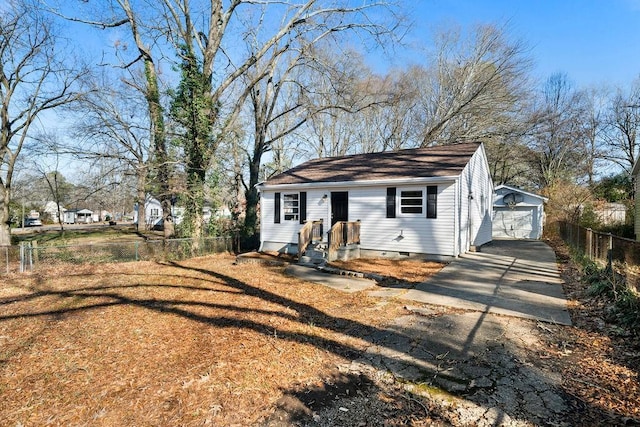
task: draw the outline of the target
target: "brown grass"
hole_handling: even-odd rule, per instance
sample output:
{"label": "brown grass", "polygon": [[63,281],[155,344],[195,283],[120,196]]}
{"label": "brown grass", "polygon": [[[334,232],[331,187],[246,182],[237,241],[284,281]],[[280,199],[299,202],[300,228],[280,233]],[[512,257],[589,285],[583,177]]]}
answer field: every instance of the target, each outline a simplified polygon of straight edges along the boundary
{"label": "brown grass", "polygon": [[0,425],[206,425],[252,425],[266,416],[285,390],[317,383],[347,356],[364,347],[360,332],[384,323],[401,312],[402,307],[392,301],[383,306],[377,300],[361,294],[350,295],[283,276],[281,267],[234,265],[231,255],[217,255],[173,264],[137,263],[65,267],[33,275],[14,277],[0,284]]}

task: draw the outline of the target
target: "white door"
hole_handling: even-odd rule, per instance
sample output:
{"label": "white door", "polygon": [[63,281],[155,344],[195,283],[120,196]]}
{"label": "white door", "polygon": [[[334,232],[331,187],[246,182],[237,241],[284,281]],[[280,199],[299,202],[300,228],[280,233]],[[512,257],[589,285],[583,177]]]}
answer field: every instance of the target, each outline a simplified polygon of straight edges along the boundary
{"label": "white door", "polygon": [[536,207],[516,207],[512,209],[507,207],[494,208],[493,227],[493,237],[498,238],[533,239],[537,238],[536,227],[537,227],[535,217]]}

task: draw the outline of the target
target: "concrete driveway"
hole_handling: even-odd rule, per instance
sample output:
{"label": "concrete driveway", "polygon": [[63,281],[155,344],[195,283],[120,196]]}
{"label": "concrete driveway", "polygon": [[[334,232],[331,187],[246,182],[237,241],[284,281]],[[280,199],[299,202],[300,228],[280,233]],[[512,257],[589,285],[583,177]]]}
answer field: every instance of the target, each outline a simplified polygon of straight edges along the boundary
{"label": "concrete driveway", "polygon": [[544,242],[527,240],[496,240],[482,247],[480,252],[466,254],[452,262],[427,281],[419,284],[415,288],[397,296],[403,299],[419,302],[538,320],[566,325],[571,325],[571,321],[566,305],[566,301],[557,267],[554,251]]}

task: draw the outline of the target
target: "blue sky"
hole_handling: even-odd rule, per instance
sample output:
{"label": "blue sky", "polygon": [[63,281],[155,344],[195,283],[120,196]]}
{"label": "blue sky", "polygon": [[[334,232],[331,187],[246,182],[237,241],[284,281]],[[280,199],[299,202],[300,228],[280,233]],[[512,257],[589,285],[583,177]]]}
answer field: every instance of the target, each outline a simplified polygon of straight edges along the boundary
{"label": "blue sky", "polygon": [[627,87],[640,75],[640,0],[415,0],[411,2],[405,0],[415,24],[407,40],[428,43],[432,30],[450,23],[459,24],[465,29],[477,23],[493,23],[499,26],[506,24],[512,37],[523,39],[531,49],[530,53],[535,63],[534,76],[543,79],[556,72],[565,72],[578,87],[606,84],[614,86]]}

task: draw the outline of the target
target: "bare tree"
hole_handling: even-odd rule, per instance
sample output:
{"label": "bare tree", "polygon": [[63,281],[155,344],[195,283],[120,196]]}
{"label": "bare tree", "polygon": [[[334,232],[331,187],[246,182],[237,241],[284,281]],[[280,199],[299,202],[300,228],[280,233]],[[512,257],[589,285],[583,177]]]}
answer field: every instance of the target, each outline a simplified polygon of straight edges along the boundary
{"label": "bare tree", "polygon": [[69,104],[78,100],[81,95],[79,88],[81,78],[87,74],[85,70],[75,70],[69,65],[73,63],[72,56],[62,53],[62,46],[58,44],[52,24],[34,7],[26,2],[9,3],[0,16],[0,190],[0,245],[10,245],[9,212],[10,190],[16,162],[38,119],[46,112]]}
{"label": "bare tree", "polygon": [[583,176],[585,170],[584,165],[585,156],[584,147],[584,142],[587,136],[583,124],[586,109],[584,93],[574,90],[566,74],[554,74],[545,83],[542,93],[542,98],[534,113],[535,131],[530,140],[532,173],[533,181],[541,188],[546,188],[563,181],[573,181]]}
{"label": "bare tree", "polygon": [[606,118],[606,127],[603,136],[605,145],[607,149],[606,159],[622,167],[625,171],[630,172],[637,159],[638,153],[638,147],[637,138],[640,127],[640,80],[637,80],[626,95],[621,89],[617,91],[612,98],[609,113]]}
{"label": "bare tree", "polygon": [[[103,30],[117,28],[127,28],[129,37],[122,40],[118,39],[114,44],[116,57],[120,60],[118,65],[128,71],[137,64],[141,64],[144,81],[142,85],[138,85],[135,80],[126,80],[130,85],[144,94],[148,114],[153,152],[153,173],[157,196],[160,201],[163,213],[164,238],[172,237],[175,233],[172,209],[173,192],[171,187],[172,165],[170,161],[164,110],[161,100],[161,84],[159,76],[163,54],[156,48],[161,44],[160,39],[170,33],[162,22],[157,20],[158,16],[153,14],[155,4],[128,0],[108,0],[95,7],[87,2],[77,3],[72,15],[63,15],[58,11],[66,10],[64,2],[56,7],[50,7],[50,11],[71,21],[84,23]],[[130,41],[135,46],[134,50],[127,49]],[[128,56],[133,51],[134,57]]]}
{"label": "bare tree", "polygon": [[150,142],[149,115],[139,113],[147,108],[141,92],[131,89],[131,85],[118,82],[109,83],[105,81],[78,104],[79,110],[83,113],[75,123],[74,140],[79,146],[68,147],[68,151],[81,159],[93,161],[103,159],[119,165],[118,176],[132,175],[135,179],[135,194],[134,201],[138,206],[138,225],[146,223],[144,205],[147,191],[149,191],[147,179],[150,172],[153,152]]}
{"label": "bare tree", "polygon": [[585,103],[585,108],[584,117],[582,121],[583,133],[584,136],[583,141],[584,147],[582,150],[585,156],[584,162],[585,172],[589,186],[593,188],[595,184],[597,172],[607,156],[607,150],[604,139],[606,128],[607,90],[604,88],[591,88],[583,91]]}
{"label": "bare tree", "polygon": [[420,73],[414,71],[419,86],[416,90],[422,95],[414,121],[424,124],[419,136],[420,146],[426,146],[437,143],[459,142],[465,140],[483,140],[510,134],[520,122],[517,118],[521,107],[521,101],[526,98],[528,87],[527,74],[530,63],[526,47],[522,42],[508,40],[503,29],[492,26],[478,26],[468,39],[463,38],[460,32],[450,30],[439,35],[436,42],[436,53],[427,67]]}
{"label": "bare tree", "polygon": [[[280,5],[265,2],[260,5],[250,1],[232,1],[226,7],[222,1],[213,1],[208,8],[194,8],[189,0],[175,1],[164,0],[167,20],[171,22],[173,34],[177,35],[190,67],[198,69],[203,86],[208,87],[210,94],[208,104],[210,132],[203,139],[206,143],[184,143],[185,156],[189,161],[188,170],[204,171],[247,98],[252,106],[254,127],[254,143],[249,158],[249,183],[246,187],[247,214],[245,218],[245,229],[255,230],[257,194],[253,185],[257,184],[262,156],[274,142],[293,132],[307,119],[298,113],[303,105],[299,102],[283,103],[280,98],[282,86],[292,84],[288,74],[310,58],[308,54],[317,44],[326,39],[336,40],[339,34],[349,32],[377,37],[390,31],[388,27],[376,23],[367,12],[389,6],[386,2],[374,2],[353,6],[337,5],[330,1],[310,0],[301,3],[285,2]],[[240,29],[249,47],[245,55],[236,51],[231,56],[225,48],[231,29]],[[206,11],[203,28],[197,29],[193,18],[195,10]],[[200,220],[201,202],[191,205],[191,216],[195,222]],[[197,195],[204,180],[203,175],[189,189],[188,193]],[[186,128],[183,122],[182,127],[193,136],[196,125]],[[194,237],[198,237],[199,226],[194,223]],[[252,9],[242,13],[240,8],[252,5]],[[281,127],[285,117],[289,120],[287,126]]]}

